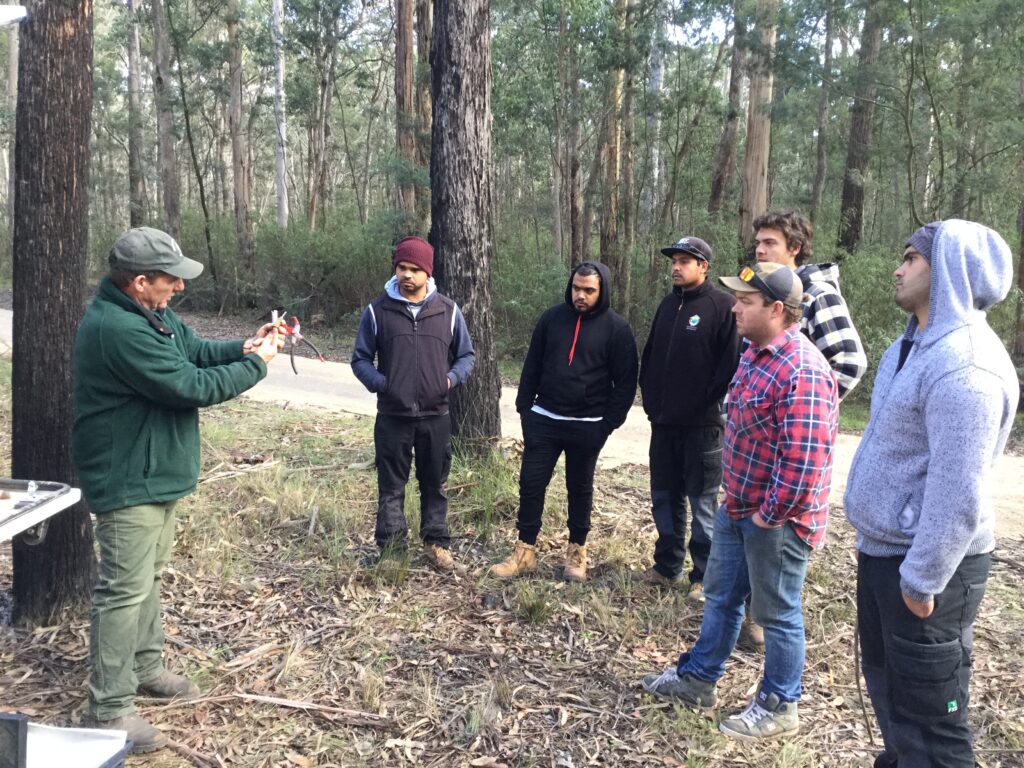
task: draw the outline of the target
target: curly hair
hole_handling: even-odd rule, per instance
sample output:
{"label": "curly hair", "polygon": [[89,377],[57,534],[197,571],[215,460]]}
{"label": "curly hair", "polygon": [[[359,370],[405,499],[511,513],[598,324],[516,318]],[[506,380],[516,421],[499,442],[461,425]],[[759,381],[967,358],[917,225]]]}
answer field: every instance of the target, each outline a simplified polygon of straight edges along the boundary
{"label": "curly hair", "polygon": [[762,228],[775,229],[781,231],[786,241],[787,248],[791,249],[796,247],[800,249],[795,258],[796,265],[800,266],[812,258],[813,253],[812,248],[813,226],[802,214],[795,210],[770,211],[756,218],[753,223],[753,229],[755,233]]}

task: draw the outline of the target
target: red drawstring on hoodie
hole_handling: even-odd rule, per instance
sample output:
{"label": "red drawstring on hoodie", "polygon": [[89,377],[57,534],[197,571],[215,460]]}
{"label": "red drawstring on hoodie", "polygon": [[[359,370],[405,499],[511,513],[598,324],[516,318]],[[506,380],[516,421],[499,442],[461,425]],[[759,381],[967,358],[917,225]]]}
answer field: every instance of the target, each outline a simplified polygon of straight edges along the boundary
{"label": "red drawstring on hoodie", "polygon": [[571,348],[570,348],[568,356],[568,362],[571,367],[573,361],[574,353],[579,334],[582,316],[578,315],[573,339]]}

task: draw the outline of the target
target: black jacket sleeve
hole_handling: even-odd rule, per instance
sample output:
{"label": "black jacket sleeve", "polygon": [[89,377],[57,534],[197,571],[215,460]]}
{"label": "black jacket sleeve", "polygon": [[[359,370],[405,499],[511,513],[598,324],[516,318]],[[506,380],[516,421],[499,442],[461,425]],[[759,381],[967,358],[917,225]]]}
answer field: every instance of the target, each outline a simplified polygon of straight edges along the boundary
{"label": "black jacket sleeve", "polygon": [[612,379],[613,389],[604,418],[605,426],[609,433],[623,424],[634,401],[638,382],[638,356],[635,338],[631,329],[623,320],[618,326],[613,337],[610,358],[610,374]]}
{"label": "black jacket sleeve", "polygon": [[516,405],[517,412],[522,415],[531,409],[533,405],[540,386],[547,335],[548,314],[546,311],[538,321],[534,329],[527,354],[520,377]]}

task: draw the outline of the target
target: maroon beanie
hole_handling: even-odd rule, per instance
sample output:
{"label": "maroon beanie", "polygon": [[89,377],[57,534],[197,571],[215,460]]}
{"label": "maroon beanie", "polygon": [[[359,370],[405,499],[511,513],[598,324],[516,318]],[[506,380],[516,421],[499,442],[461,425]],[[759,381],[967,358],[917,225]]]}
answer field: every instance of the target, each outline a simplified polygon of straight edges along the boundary
{"label": "maroon beanie", "polygon": [[397,267],[400,261],[415,265],[425,271],[428,277],[432,277],[433,263],[433,249],[431,245],[420,237],[410,236],[399,241],[396,246],[393,258],[393,267]]}

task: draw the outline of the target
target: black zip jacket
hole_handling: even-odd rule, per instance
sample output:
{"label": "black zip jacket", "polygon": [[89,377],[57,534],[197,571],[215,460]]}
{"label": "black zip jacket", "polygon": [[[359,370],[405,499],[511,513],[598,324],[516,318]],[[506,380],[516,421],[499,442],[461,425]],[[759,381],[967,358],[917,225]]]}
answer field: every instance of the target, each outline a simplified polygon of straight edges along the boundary
{"label": "black zip jacket", "polygon": [[740,348],[733,308],[735,297],[714,287],[707,280],[698,287],[684,291],[675,288],[661,303],[655,315],[649,337],[643,351],[640,375],[640,384],[645,411],[652,423],[692,427],[722,425],[721,403],[738,364]]}
{"label": "black zip jacket", "polygon": [[608,268],[600,262],[585,262],[579,266],[590,265],[597,269],[601,286],[598,302],[593,311],[580,315],[572,304],[572,274],[567,285],[564,303],[553,306],[542,314],[534,330],[520,379],[516,407],[519,414],[525,414],[535,404],[554,414],[576,418],[601,417],[608,434],[624,422],[635,396],[638,370],[637,351],[634,335],[625,320],[610,308],[610,278]]}

